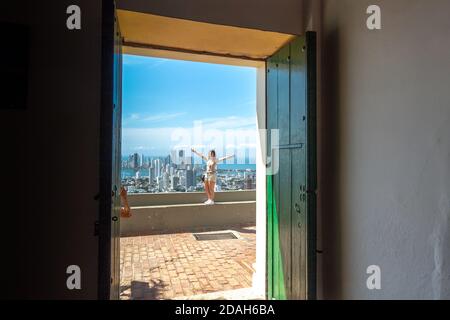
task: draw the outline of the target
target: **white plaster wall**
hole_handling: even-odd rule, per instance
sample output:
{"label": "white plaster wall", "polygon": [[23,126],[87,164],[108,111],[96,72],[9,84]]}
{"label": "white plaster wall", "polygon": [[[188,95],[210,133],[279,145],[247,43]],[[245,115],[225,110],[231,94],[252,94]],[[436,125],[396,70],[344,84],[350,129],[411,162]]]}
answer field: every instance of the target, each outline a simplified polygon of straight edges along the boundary
{"label": "white plaster wall", "polygon": [[[321,148],[322,202],[328,203],[322,207],[322,228],[323,264],[319,272],[323,274],[323,297],[351,299],[450,299],[450,238],[449,227],[450,205],[450,40],[450,2],[446,0],[398,0],[394,1],[336,0],[324,0],[323,5],[322,105],[318,107],[321,114],[322,138],[318,141],[328,148]],[[377,3],[382,9],[382,31],[369,31],[366,27],[366,7]],[[373,264],[380,265],[382,274],[382,290],[368,290],[366,286],[366,267]]]}

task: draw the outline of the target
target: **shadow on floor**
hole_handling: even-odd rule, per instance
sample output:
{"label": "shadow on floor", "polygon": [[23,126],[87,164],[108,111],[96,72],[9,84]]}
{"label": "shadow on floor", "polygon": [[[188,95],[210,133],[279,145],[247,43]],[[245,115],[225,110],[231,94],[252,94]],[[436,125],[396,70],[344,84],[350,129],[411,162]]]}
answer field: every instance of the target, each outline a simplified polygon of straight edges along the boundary
{"label": "shadow on floor", "polygon": [[156,279],[149,282],[137,281],[132,281],[131,285],[125,286],[120,286],[120,293],[121,299],[140,300],[157,300],[163,298],[163,291],[166,286],[163,281],[159,280],[160,279]]}

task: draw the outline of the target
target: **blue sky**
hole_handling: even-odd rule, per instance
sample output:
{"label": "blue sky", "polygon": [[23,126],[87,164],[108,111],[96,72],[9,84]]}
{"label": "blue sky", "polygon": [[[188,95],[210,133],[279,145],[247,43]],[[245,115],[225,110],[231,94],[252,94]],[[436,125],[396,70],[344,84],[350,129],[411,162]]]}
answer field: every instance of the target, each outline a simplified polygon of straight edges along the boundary
{"label": "blue sky", "polygon": [[[127,155],[135,152],[150,156],[167,155],[173,147],[183,145],[193,145],[200,149],[205,148],[219,148],[225,151],[222,146],[218,146],[216,141],[212,141],[210,132],[215,132],[216,138],[221,132],[224,136],[232,130],[239,135],[239,131],[252,132],[256,131],[256,69],[248,67],[241,67],[176,60],[124,55],[123,62],[123,106],[122,123],[123,129],[122,154]],[[193,128],[200,126],[203,131],[201,138],[194,138]],[[191,140],[175,141],[174,136],[187,136],[186,131],[191,136]],[[229,138],[225,143],[230,147],[232,142]]]}

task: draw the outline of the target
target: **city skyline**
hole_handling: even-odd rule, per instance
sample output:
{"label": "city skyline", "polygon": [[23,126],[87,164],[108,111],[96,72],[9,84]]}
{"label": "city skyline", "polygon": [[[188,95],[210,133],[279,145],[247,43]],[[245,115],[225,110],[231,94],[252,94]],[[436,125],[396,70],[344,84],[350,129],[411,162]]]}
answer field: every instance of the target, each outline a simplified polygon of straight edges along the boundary
{"label": "city skyline", "polygon": [[[194,163],[194,158],[185,154],[184,152],[173,153],[164,157],[146,157],[137,153],[132,154],[122,159],[122,185],[128,188],[128,193],[149,193],[172,192],[203,192],[203,184],[200,178],[204,171],[204,163]],[[232,164],[232,168],[225,169],[218,165],[217,172],[218,179],[216,185],[217,191],[226,190],[235,190],[256,189],[256,169],[250,166],[238,167]]]}
{"label": "city skyline", "polygon": [[[131,154],[125,155],[127,154],[122,154],[121,159],[123,161],[130,157],[134,155],[138,155],[141,160],[139,161],[143,162],[148,159],[163,159],[169,157],[173,157],[173,150],[170,154],[162,155],[147,155],[142,153],[136,152]],[[256,163],[253,155],[253,157],[247,154],[241,159],[244,161],[240,161],[235,157],[225,160],[219,164],[238,164],[236,165],[244,164],[255,165]],[[197,164],[201,165],[206,164],[206,161],[202,159],[198,156],[190,152],[186,154],[185,158],[192,158],[192,164]],[[207,155],[207,151],[203,154]]]}

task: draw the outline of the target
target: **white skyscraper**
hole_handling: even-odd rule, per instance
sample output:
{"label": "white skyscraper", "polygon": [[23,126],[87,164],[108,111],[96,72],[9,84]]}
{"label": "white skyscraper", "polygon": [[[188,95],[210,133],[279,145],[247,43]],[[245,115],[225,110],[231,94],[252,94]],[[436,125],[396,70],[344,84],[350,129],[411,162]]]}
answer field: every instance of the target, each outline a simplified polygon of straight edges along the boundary
{"label": "white skyscraper", "polygon": [[174,149],[172,150],[171,151],[171,159],[172,163],[177,164],[178,164],[177,159],[177,151],[178,150]]}
{"label": "white skyscraper", "polygon": [[154,162],[155,171],[155,175],[156,177],[160,177],[161,175],[161,163],[160,159],[155,159]]}
{"label": "white skyscraper", "polygon": [[186,190],[191,187],[194,186],[194,171],[193,171],[191,166],[188,165],[186,169],[186,175],[185,184]]}
{"label": "white skyscraper", "polygon": [[177,166],[181,166],[186,164],[186,155],[184,150],[182,149],[174,149],[176,150],[172,150],[172,160]]}
{"label": "white skyscraper", "polygon": [[157,186],[159,191],[162,191],[163,187],[163,183],[161,177],[157,177],[156,180],[157,178]]}

